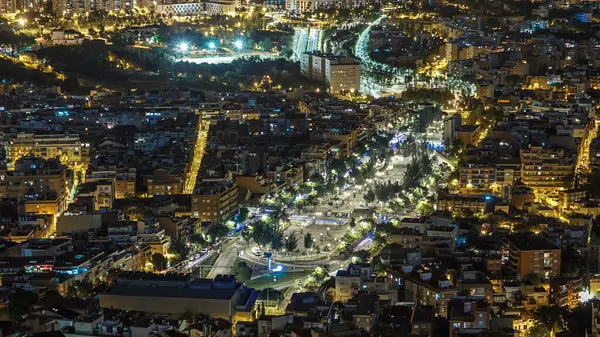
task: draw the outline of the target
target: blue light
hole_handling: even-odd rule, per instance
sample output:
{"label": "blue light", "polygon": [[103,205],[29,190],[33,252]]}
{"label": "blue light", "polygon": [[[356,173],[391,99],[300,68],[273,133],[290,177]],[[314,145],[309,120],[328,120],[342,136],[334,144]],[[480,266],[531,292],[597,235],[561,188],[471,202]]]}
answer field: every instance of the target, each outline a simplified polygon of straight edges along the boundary
{"label": "blue light", "polygon": [[272,270],[272,271],[277,272],[279,272],[283,270],[283,267],[280,265],[277,266],[277,267]]}
{"label": "blue light", "polygon": [[490,196],[485,196],[485,200],[488,201],[489,201],[493,198]]}
{"label": "blue light", "polygon": [[208,46],[209,48],[210,49],[214,49],[212,50],[216,49],[216,45],[215,42],[209,42]]}

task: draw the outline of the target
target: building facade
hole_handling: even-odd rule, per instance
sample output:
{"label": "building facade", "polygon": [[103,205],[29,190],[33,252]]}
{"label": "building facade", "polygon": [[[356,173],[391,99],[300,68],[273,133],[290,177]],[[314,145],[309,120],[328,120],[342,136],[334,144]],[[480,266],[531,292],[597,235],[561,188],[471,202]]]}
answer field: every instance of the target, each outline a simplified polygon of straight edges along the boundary
{"label": "building facade", "polygon": [[329,54],[316,51],[312,51],[303,54],[301,58],[301,71],[304,76],[327,83],[330,94],[342,94],[358,92],[360,88],[361,65],[358,61],[352,58]]}
{"label": "building facade", "polygon": [[237,184],[231,182],[221,181],[216,182],[202,182],[197,185],[192,196],[192,213],[194,217],[203,221],[219,223],[231,218],[239,210],[238,197],[239,193]]}

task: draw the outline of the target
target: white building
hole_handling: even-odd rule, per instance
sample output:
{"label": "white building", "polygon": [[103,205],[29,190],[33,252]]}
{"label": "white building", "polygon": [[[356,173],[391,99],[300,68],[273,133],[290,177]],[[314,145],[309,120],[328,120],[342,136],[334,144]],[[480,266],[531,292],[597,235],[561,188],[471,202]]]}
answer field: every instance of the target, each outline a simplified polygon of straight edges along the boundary
{"label": "white building", "polygon": [[158,5],[157,10],[158,14],[177,17],[186,17],[202,15],[227,15],[225,14],[234,15],[235,13],[235,9],[239,4],[235,1],[206,1],[204,2],[178,3]]}
{"label": "white building", "polygon": [[157,13],[161,15],[172,16],[196,16],[204,13],[204,4],[200,2],[191,2],[189,3],[185,3],[163,4],[157,6]]}
{"label": "white building", "polygon": [[84,37],[79,32],[71,30],[66,30],[62,31],[52,31],[52,40],[53,44],[58,45],[78,45],[83,43]]}
{"label": "white building", "polygon": [[207,15],[224,15],[226,14],[231,15],[235,15],[236,1],[207,1],[203,4],[205,4],[205,10]]}
{"label": "white building", "polygon": [[367,4],[368,2],[364,0],[285,0],[285,9],[291,12],[295,12],[297,14],[307,13],[313,12],[320,8],[349,8],[361,6]]}
{"label": "white building", "polygon": [[360,84],[361,66],[359,62],[353,58],[340,56],[315,51],[304,53],[301,58],[301,71],[304,76],[320,81],[327,82],[329,92],[333,94],[343,94],[356,92],[360,90]]}

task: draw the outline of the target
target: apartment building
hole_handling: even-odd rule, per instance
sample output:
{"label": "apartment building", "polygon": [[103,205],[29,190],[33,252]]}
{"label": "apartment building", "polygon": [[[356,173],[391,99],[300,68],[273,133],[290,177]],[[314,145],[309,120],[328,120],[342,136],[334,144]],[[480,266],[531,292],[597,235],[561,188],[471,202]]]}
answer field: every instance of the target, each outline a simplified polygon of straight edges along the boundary
{"label": "apartment building", "polygon": [[521,149],[520,155],[522,172],[521,175],[522,181],[528,186],[540,192],[550,192],[562,187],[566,187],[570,184],[574,169],[574,165],[573,158],[566,150],[545,148],[540,146],[531,146],[527,149]]}
{"label": "apartment building", "polygon": [[66,206],[66,199],[69,189],[69,176],[67,168],[57,159],[45,160],[41,158],[31,157],[24,157],[15,161],[12,171],[0,170],[0,198],[31,199],[39,198],[45,195],[56,194],[59,200],[59,209],[62,213]]}
{"label": "apartment building", "polygon": [[301,71],[304,76],[327,83],[330,94],[341,94],[358,92],[360,89],[360,82],[361,66],[359,62],[352,58],[319,52],[319,51],[305,52],[301,57]]}
{"label": "apartment building", "polygon": [[450,336],[462,336],[468,334],[476,334],[490,329],[490,320],[491,316],[489,303],[487,301],[484,297],[472,296],[455,296],[448,304],[448,319],[450,327]]}
{"label": "apartment building", "polygon": [[451,194],[439,194],[437,202],[437,210],[444,210],[452,212],[461,210],[466,209],[470,210],[476,213],[485,213],[488,209],[488,203],[492,198],[487,196]]}
{"label": "apartment building", "polygon": [[205,181],[197,184],[193,192],[192,199],[192,212],[194,217],[203,221],[221,223],[232,217],[239,210],[238,197],[239,193],[237,184],[233,182],[223,181]]}
{"label": "apartment building", "polygon": [[67,0],[57,0],[52,2],[52,9],[56,16],[70,16],[76,14],[78,15],[93,11],[100,11],[98,10],[109,12],[109,11],[116,12],[123,10],[131,10],[135,7],[154,8],[157,2],[153,2],[148,0],[85,0],[81,1]]}
{"label": "apartment building", "polygon": [[321,8],[350,8],[359,6],[367,4],[367,1],[361,0],[345,0],[341,1],[337,0],[285,0],[285,9],[291,12],[295,12],[296,14],[309,13],[313,12]]}
{"label": "apartment building", "polygon": [[459,188],[466,193],[469,190],[489,190],[492,185],[496,182],[496,167],[491,163],[483,161],[474,161],[470,162],[467,162],[461,165],[459,173]]}
{"label": "apartment building", "polygon": [[394,303],[397,299],[395,295],[396,291],[390,291],[390,279],[386,277],[380,277],[373,275],[373,270],[371,264],[350,264],[346,270],[338,270],[335,276],[335,300],[344,303],[356,297],[361,292],[365,292],[377,295],[380,300],[390,300]]}
{"label": "apartment building", "polygon": [[115,180],[105,179],[107,180],[98,180],[81,184],[78,188],[77,198],[86,197],[92,197],[94,204],[94,210],[98,211],[102,209],[111,209],[113,205],[115,198]]}
{"label": "apartment building", "polygon": [[448,304],[454,296],[458,296],[458,289],[452,285],[450,281],[442,270],[438,269],[428,269],[420,267],[416,270],[411,266],[405,266],[402,272],[394,275],[400,283],[404,283],[405,297],[405,301],[409,302],[413,302],[417,305],[430,305],[434,306],[436,314],[443,317],[448,317]]}
{"label": "apartment building", "polygon": [[183,190],[182,178],[178,175],[172,175],[168,170],[164,169],[156,169],[153,173],[152,177],[147,179],[147,190],[149,195],[162,195],[181,194]]}
{"label": "apartment building", "polygon": [[0,14],[7,14],[14,13],[18,11],[37,11],[43,9],[44,2],[36,0],[0,0]]}
{"label": "apartment building", "polygon": [[546,279],[560,275],[561,267],[561,250],[550,243],[541,237],[533,234],[526,235],[522,234],[515,234],[505,238],[503,242],[505,249],[504,257],[508,266],[514,269],[518,274],[522,278],[531,273],[537,274]]}
{"label": "apartment building", "polygon": [[295,186],[301,184],[304,180],[304,176],[303,169],[301,165],[294,166],[288,165],[278,165],[267,170],[267,177],[273,180],[276,184],[285,183],[286,187],[290,187]]}
{"label": "apartment building", "polygon": [[31,133],[26,133],[22,134],[18,134],[9,137],[6,145],[7,166],[9,170],[13,168],[14,162],[21,157],[32,155],[35,157],[47,159],[60,158],[69,163],[79,163],[87,161],[89,152],[89,143],[82,143],[78,135],[65,134],[63,135],[56,134],[42,135],[38,135]]}
{"label": "apartment building", "polygon": [[108,170],[95,170],[86,175],[86,182],[93,182],[101,180],[112,180],[114,183],[114,199],[120,199],[133,197],[135,196],[136,180],[136,168],[120,168],[122,169]]}

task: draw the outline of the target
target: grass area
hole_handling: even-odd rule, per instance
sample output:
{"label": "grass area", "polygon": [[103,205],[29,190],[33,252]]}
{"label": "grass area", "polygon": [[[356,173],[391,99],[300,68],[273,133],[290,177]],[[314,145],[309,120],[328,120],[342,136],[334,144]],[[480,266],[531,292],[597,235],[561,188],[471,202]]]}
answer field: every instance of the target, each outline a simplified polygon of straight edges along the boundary
{"label": "grass area", "polygon": [[[246,284],[249,287],[257,289],[263,289],[271,287],[275,287],[283,283],[289,282],[294,280],[299,279],[305,278],[313,272],[311,271],[307,270],[305,271],[287,272],[289,271],[274,272],[264,275],[253,280],[247,281]],[[273,280],[276,278],[276,281]]]}

